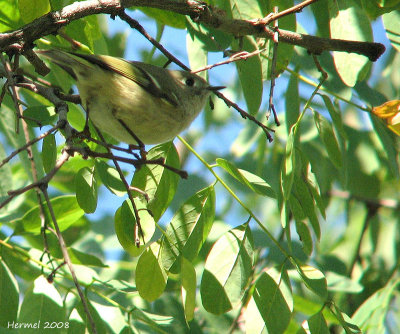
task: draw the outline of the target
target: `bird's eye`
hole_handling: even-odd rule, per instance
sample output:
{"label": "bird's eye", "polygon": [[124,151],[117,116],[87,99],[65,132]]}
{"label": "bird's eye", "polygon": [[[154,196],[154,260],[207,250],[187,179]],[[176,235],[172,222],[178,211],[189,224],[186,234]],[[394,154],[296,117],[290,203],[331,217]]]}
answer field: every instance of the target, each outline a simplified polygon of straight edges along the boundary
{"label": "bird's eye", "polygon": [[194,86],[195,82],[196,81],[192,78],[188,78],[185,80],[185,84],[189,87],[190,87]]}

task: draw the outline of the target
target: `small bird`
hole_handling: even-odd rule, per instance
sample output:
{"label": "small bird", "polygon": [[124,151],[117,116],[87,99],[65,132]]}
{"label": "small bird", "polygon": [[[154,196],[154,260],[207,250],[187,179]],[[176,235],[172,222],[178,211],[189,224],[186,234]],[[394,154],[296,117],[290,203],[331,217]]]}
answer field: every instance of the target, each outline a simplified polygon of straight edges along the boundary
{"label": "small bird", "polygon": [[50,50],[38,50],[37,52],[62,68],[75,79],[80,95],[83,107],[92,121],[97,127],[117,140],[130,144],[158,144],[171,140],[188,127],[204,107],[211,92],[216,91],[226,87],[209,85],[205,80],[197,75],[186,71],[176,70],[170,70],[142,62],[132,61],[110,56],[81,54],[52,49]]}

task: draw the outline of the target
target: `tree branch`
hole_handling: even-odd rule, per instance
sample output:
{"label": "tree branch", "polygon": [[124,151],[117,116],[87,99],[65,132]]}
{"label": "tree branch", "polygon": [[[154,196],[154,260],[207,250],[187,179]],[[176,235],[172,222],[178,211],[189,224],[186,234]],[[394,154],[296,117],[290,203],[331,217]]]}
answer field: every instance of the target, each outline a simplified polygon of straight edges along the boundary
{"label": "tree branch", "polygon": [[[272,39],[274,34],[274,30],[265,23],[271,19],[270,17],[253,20],[242,20],[229,18],[224,11],[201,2],[195,1],[149,0],[87,0],[69,5],[58,11],[51,12],[16,30],[0,34],[0,51],[21,52],[32,47],[34,41],[44,36],[57,33],[59,29],[73,21],[86,16],[103,13],[115,16],[124,8],[135,6],[149,7],[156,8],[190,16],[194,21],[239,37],[249,35],[261,38]],[[296,45],[307,49],[311,54],[320,54],[325,51],[340,51],[364,55],[372,61],[376,61],[385,50],[384,44],[379,43],[363,42],[324,38],[297,33],[285,30],[279,30],[279,36],[280,42]]]}

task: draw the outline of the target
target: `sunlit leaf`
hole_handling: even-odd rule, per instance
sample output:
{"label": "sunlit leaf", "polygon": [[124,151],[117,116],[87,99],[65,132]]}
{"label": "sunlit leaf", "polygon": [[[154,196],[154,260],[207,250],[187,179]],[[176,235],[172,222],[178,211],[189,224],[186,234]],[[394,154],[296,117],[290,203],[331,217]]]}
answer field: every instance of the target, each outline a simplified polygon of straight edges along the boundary
{"label": "sunlit leaf", "polygon": [[[238,61],[235,63],[237,68],[238,73],[242,89],[249,113],[256,114],[261,104],[263,88],[262,81],[262,66],[261,61],[259,55],[256,55],[247,59],[244,61]],[[257,45],[252,37],[243,37],[243,49],[248,52],[252,52],[257,50]]]}
{"label": "sunlit leaf", "polygon": [[[331,38],[342,39],[348,39],[350,35],[352,40],[363,41],[373,41],[371,25],[368,17],[363,10],[355,0],[337,0],[329,3],[330,26]],[[364,67],[368,61],[367,57],[353,53],[338,52],[336,50],[333,54],[335,66],[343,82],[352,88],[356,83]]]}
{"label": "sunlit leaf", "polygon": [[144,251],[140,257],[135,271],[135,279],[137,288],[139,292],[140,296],[148,301],[153,301],[161,295],[165,288],[167,280],[167,275],[160,261],[158,260],[160,257],[159,253],[160,249],[159,245],[154,243]]}
{"label": "sunlit leaf", "polygon": [[[154,220],[158,221],[166,209],[173,198],[180,178],[177,174],[159,165],[151,164],[144,164],[140,169],[135,172],[131,185],[142,190],[148,195],[149,199],[147,207],[152,213]],[[180,166],[179,158],[175,147],[172,142],[168,142],[154,147],[147,153],[147,159],[150,160],[165,159],[165,164],[177,168],[181,167]],[[133,193],[137,197],[142,198],[141,193]]]}
{"label": "sunlit leaf", "polygon": [[325,277],[323,273],[319,270],[311,266],[307,265],[297,267],[299,273],[305,284],[314,292],[322,298],[324,299],[328,296],[327,286],[327,282]]}
{"label": "sunlit leaf", "polygon": [[164,266],[167,270],[177,271],[179,269],[173,266],[175,262],[183,255],[187,260],[192,261],[197,255],[205,241],[211,229],[215,213],[215,195],[213,186],[209,186],[190,197],[180,208],[176,213],[167,227],[162,244],[162,259]]}
{"label": "sunlit leaf", "polygon": [[[154,219],[141,201],[135,201],[138,217],[139,215],[141,229],[143,236],[141,235],[139,227],[136,227],[137,220],[135,214],[133,207],[129,199],[126,199],[123,203],[117,210],[115,214],[115,231],[119,241],[123,248],[133,256],[137,256],[140,255],[153,235],[155,231],[155,224]],[[137,238],[139,239],[140,247],[136,244]],[[136,230],[138,231],[138,235],[136,235]]]}
{"label": "sunlit leaf", "polygon": [[191,321],[194,317],[195,306],[196,298],[196,287],[197,289],[196,280],[196,274],[195,269],[191,262],[182,257],[181,260],[181,279],[182,287],[181,291],[185,317],[187,322]]}
{"label": "sunlit leaf", "polygon": [[19,303],[19,290],[18,283],[16,279],[13,274],[5,263],[0,258],[0,308],[3,312],[0,312],[0,326],[7,328],[8,323],[12,322],[17,320],[18,307]]}
{"label": "sunlit leaf", "polygon": [[64,322],[66,319],[66,313],[61,296],[54,285],[49,283],[43,276],[39,276],[32,284],[25,293],[18,318],[18,322],[35,324],[40,321],[43,325],[46,322]]}
{"label": "sunlit leaf", "polygon": [[318,312],[308,319],[303,322],[302,325],[303,329],[307,332],[305,333],[314,334],[328,334],[330,333],[326,322],[322,313]]}
{"label": "sunlit leaf", "polygon": [[[256,282],[254,291],[252,296],[263,319],[268,330],[268,333],[284,333],[290,321],[293,308],[293,302],[289,280],[286,274],[281,275],[275,271],[263,272]],[[279,319],[279,321],[275,321],[275,319]]]}
{"label": "sunlit leaf", "polygon": [[233,308],[241,299],[244,293],[244,288],[247,284],[252,269],[253,261],[253,243],[250,229],[246,224],[231,230],[224,234],[213,246],[207,258],[201,282],[200,289],[202,304],[207,311],[214,314],[221,314],[226,312]]}
{"label": "sunlit leaf", "polygon": [[41,16],[49,12],[50,10],[50,5],[49,0],[37,0],[33,1],[29,0],[18,0],[18,6],[19,10],[22,20],[26,23],[28,23]]}
{"label": "sunlit leaf", "polygon": [[[58,224],[61,231],[64,231],[80,218],[84,215],[84,211],[79,207],[75,196],[67,195],[69,196],[62,196],[51,199],[51,205]],[[16,233],[31,232],[29,233],[39,234],[41,230],[41,211],[39,206],[36,206],[30,210],[20,219],[13,221],[17,224]],[[44,203],[43,205],[46,221],[51,227],[53,224],[48,211],[47,203]]]}
{"label": "sunlit leaf", "polygon": [[238,169],[233,163],[227,160],[220,158],[216,159],[217,164],[225,170],[232,176],[240,182],[258,194],[274,198],[276,196],[273,190],[269,184],[264,180],[260,177],[252,173],[242,169]]}

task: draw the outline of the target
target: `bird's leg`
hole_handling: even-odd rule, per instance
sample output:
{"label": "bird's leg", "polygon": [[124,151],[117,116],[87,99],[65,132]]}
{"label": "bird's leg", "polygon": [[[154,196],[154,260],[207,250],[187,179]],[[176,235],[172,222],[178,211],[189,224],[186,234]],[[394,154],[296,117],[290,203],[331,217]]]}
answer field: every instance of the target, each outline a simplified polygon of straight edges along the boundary
{"label": "bird's leg", "polygon": [[144,161],[146,161],[147,151],[145,150],[145,146],[144,144],[135,134],[122,120],[118,119],[119,122],[131,136],[137,143],[137,145],[130,144],[129,147],[132,150],[139,150],[140,152],[140,158]]}
{"label": "bird's leg", "polygon": [[85,124],[83,130],[81,132],[85,137],[89,137],[90,138],[91,134],[90,136],[89,123],[89,105],[87,102],[85,110],[86,115],[85,120]]}

